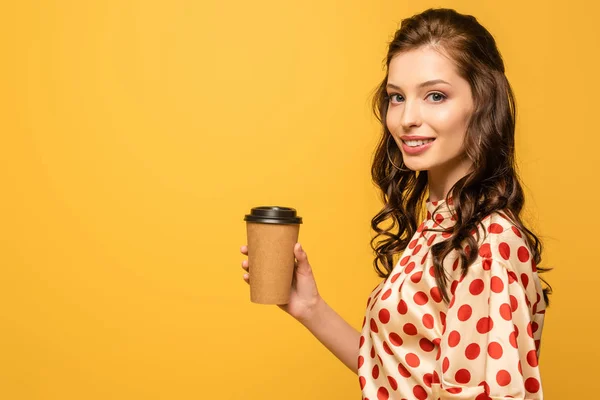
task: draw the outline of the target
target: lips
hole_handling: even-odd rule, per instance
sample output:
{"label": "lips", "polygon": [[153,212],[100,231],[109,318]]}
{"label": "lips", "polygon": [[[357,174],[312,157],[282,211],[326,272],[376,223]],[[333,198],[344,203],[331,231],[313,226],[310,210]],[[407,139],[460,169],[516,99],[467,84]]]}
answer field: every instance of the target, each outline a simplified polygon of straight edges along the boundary
{"label": "lips", "polygon": [[403,152],[409,155],[417,155],[422,153],[429,149],[433,144],[436,140],[433,138],[419,137],[402,137],[402,146]]}

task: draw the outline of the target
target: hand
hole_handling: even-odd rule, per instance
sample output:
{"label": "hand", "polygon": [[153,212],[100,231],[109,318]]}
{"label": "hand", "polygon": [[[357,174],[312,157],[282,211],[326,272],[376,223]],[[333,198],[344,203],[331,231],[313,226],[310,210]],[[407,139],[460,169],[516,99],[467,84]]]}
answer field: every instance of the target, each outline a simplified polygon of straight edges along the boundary
{"label": "hand", "polygon": [[[314,310],[321,300],[310,264],[306,253],[302,248],[299,242],[294,245],[295,266],[289,303],[284,305],[278,306],[299,321],[304,321],[310,319]],[[246,244],[240,248],[241,254],[248,255],[248,248]],[[248,260],[242,261],[242,268],[249,272]],[[250,276],[247,272],[243,277],[246,282],[249,283]]]}

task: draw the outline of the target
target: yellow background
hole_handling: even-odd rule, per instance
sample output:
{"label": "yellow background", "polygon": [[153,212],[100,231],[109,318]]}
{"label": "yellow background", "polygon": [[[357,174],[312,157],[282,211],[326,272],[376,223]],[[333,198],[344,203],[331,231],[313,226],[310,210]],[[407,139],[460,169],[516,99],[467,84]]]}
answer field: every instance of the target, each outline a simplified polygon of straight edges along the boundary
{"label": "yellow background", "polygon": [[4,3],[1,19],[0,198],[0,399],[359,399],[358,379],[295,321],[275,307],[250,304],[238,247],[246,242],[243,216],[255,205],[277,204],[296,207],[304,220],[299,236],[314,267],[322,296],[354,326],[360,326],[368,293],[379,281],[372,269],[370,219],[382,205],[370,180],[370,161],[380,131],[370,111],[370,95],[381,78],[386,46],[401,19],[432,6],[447,6],[476,16],[496,37],[518,100],[518,159],[527,194],[527,220],[546,243],[543,265],[556,267],[548,277],[555,289],[545,328],[541,363],[546,399],[592,398],[600,349],[594,324],[599,276],[597,252],[599,43],[598,7],[590,2],[458,1],[433,2],[300,0],[218,1],[106,1],[17,1]]}

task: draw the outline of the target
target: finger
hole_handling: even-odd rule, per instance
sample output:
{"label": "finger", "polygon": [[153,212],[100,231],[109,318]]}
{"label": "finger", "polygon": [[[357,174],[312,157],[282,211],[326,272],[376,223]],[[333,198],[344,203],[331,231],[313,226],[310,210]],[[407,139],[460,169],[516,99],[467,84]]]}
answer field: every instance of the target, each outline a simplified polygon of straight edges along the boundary
{"label": "finger", "polygon": [[249,283],[249,274],[247,273],[243,275],[243,278],[246,283]]}
{"label": "finger", "polygon": [[298,270],[302,273],[306,273],[310,271],[311,269],[306,252],[303,250],[302,246],[298,243],[297,243],[294,248],[295,258],[296,256],[297,262],[297,266]]}
{"label": "finger", "polygon": [[242,268],[246,270],[247,272],[249,269],[248,260],[243,260],[242,263]]}
{"label": "finger", "polygon": [[246,245],[242,245],[244,246],[241,246],[240,250],[242,254],[247,255],[248,255],[248,246]]}

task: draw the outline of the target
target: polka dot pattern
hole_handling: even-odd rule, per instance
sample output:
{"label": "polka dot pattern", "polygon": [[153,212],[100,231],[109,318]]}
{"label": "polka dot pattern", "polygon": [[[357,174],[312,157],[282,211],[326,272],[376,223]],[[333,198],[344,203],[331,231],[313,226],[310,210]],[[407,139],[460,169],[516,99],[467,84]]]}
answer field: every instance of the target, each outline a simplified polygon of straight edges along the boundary
{"label": "polka dot pattern", "polygon": [[427,218],[420,225],[391,274],[374,289],[368,299],[360,337],[358,365],[359,385],[364,399],[435,399],[440,398],[488,400],[494,398],[512,398],[543,399],[538,360],[545,308],[539,280],[531,251],[522,234],[504,214],[495,213],[485,218],[479,232],[480,242],[471,251],[476,253],[477,258],[464,275],[457,253],[450,253],[442,265],[448,276],[447,286],[449,303],[443,301],[442,290],[437,286],[430,248],[450,237],[455,219],[450,208],[443,200],[436,203],[427,201]]}

